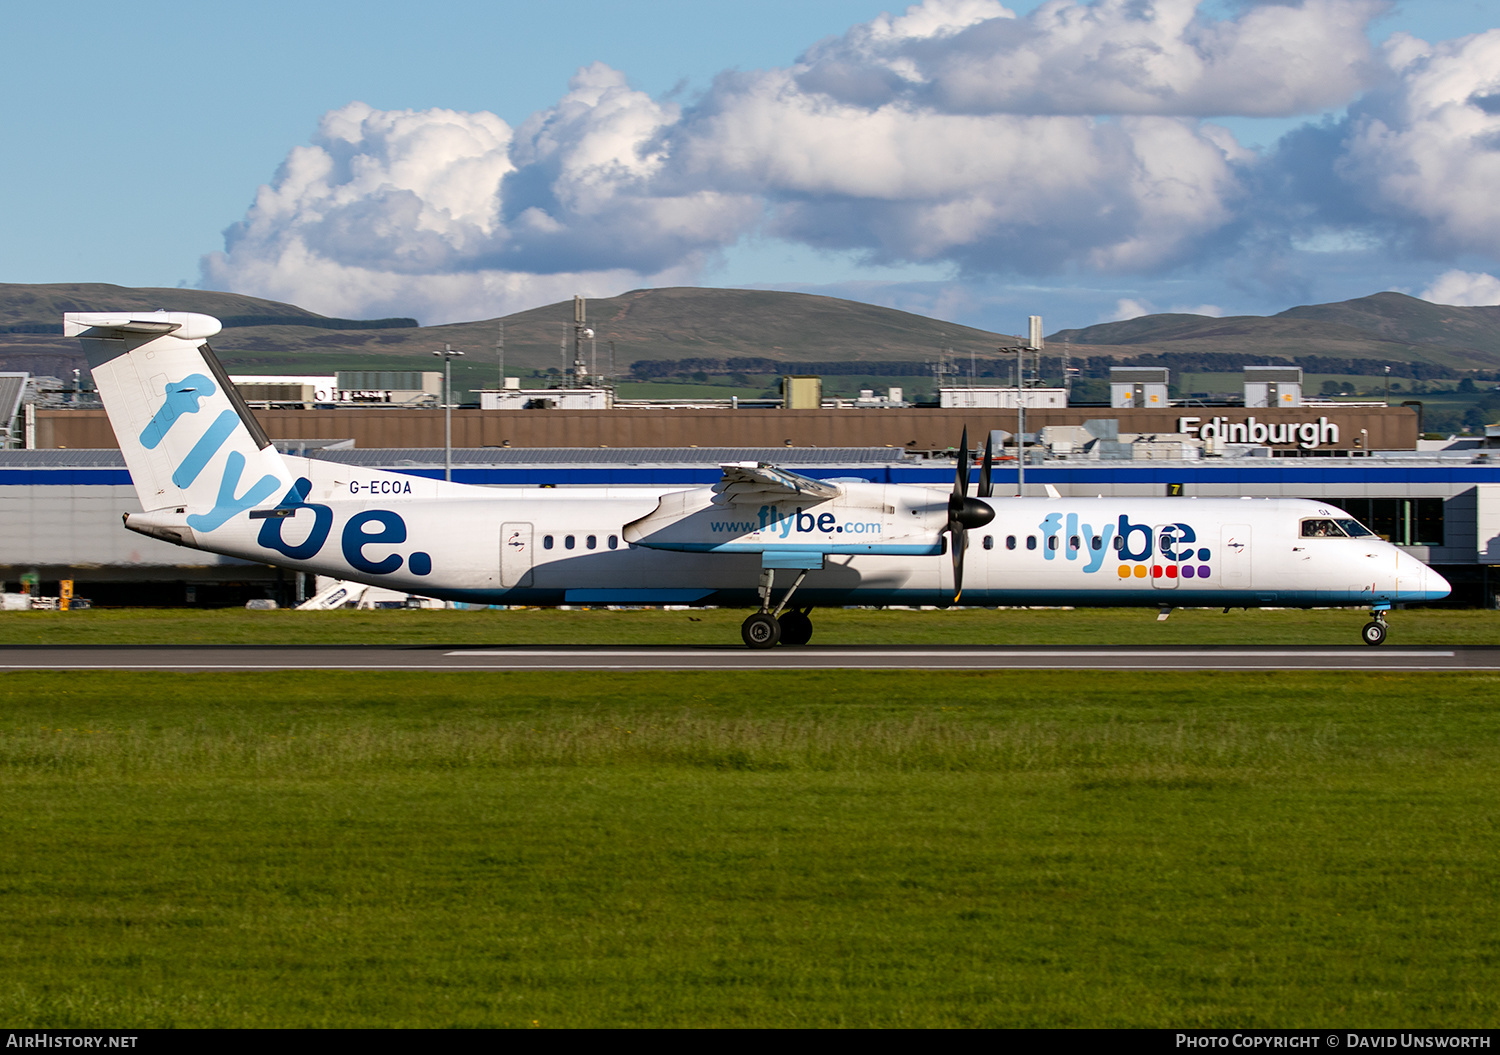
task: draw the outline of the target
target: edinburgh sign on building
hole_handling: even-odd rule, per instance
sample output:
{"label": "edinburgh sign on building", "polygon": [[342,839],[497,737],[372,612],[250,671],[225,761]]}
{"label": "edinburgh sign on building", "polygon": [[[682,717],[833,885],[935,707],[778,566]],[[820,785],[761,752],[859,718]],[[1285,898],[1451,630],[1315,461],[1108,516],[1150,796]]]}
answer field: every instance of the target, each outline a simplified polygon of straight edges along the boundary
{"label": "edinburgh sign on building", "polygon": [[1206,421],[1197,416],[1183,416],[1178,418],[1177,432],[1204,440],[1217,440],[1223,443],[1240,443],[1270,445],[1296,445],[1305,450],[1315,449],[1323,445],[1337,445],[1340,441],[1340,427],[1323,415],[1314,420],[1264,422],[1251,415],[1244,420],[1235,421],[1223,416],[1216,416]]}

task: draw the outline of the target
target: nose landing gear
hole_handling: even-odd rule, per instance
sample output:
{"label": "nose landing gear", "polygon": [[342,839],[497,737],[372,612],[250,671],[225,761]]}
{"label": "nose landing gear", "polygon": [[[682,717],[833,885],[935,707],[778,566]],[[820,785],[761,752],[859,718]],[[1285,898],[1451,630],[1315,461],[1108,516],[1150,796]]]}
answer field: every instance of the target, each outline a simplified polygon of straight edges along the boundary
{"label": "nose landing gear", "polygon": [[1384,642],[1387,632],[1387,625],[1385,621],[1385,612],[1389,606],[1382,606],[1371,609],[1371,621],[1362,627],[1361,636],[1365,644],[1371,646],[1378,646]]}

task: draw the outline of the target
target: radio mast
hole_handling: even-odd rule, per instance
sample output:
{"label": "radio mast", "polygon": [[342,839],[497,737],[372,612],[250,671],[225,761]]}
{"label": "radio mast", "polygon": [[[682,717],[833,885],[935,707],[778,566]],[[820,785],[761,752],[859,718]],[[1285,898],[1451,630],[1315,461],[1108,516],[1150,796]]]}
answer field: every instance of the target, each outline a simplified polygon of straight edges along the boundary
{"label": "radio mast", "polygon": [[574,295],[574,319],[573,330],[574,358],[572,371],[574,387],[583,387],[589,383],[590,371],[584,355],[584,340],[594,340],[594,332],[586,326],[586,302],[582,296]]}

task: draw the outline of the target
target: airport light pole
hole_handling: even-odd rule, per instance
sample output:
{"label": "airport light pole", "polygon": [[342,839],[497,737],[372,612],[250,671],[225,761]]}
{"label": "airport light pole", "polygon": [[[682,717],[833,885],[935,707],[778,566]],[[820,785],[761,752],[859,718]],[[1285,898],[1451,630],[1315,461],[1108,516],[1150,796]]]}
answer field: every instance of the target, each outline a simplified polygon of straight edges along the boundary
{"label": "airport light pole", "polygon": [[1018,358],[1017,363],[1017,483],[1017,497],[1024,497],[1026,452],[1025,427],[1025,347],[1017,347]]}
{"label": "airport light pole", "polygon": [[445,481],[451,482],[451,451],[452,447],[451,420],[451,359],[456,356],[463,356],[464,352],[452,349],[450,344],[446,344],[442,351],[433,351],[433,355],[442,357],[444,362],[444,386],[443,401],[445,413]]}

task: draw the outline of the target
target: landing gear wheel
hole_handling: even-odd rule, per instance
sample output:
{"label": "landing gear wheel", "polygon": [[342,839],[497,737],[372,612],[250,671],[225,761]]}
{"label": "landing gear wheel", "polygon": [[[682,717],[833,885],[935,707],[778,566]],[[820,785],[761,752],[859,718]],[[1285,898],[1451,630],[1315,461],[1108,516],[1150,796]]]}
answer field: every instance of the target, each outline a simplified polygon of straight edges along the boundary
{"label": "landing gear wheel", "polygon": [[757,612],[748,617],[742,625],[742,637],[746,645],[753,649],[768,649],[773,647],[781,640],[782,628],[778,620],[768,612]]}
{"label": "landing gear wheel", "polygon": [[813,627],[807,612],[793,610],[785,613],[779,618],[780,632],[780,641],[783,645],[798,646],[807,644],[813,634]]}
{"label": "landing gear wheel", "polygon": [[1380,621],[1371,621],[1363,626],[1361,633],[1365,645],[1376,646],[1382,644],[1386,637],[1387,629],[1386,625]]}

